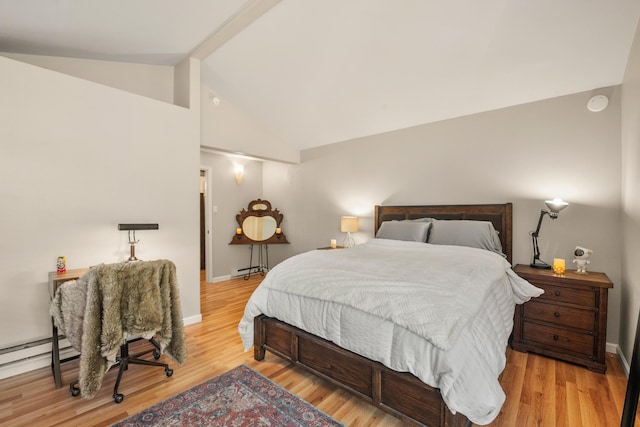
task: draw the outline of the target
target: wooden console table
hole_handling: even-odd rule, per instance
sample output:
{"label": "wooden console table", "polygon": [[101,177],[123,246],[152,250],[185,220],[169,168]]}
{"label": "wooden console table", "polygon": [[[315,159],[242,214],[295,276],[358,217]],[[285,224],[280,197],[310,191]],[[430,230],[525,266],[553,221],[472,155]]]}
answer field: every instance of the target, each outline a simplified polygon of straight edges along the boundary
{"label": "wooden console table", "polygon": [[[56,388],[62,388],[62,382],[60,364],[67,361],[77,358],[79,356],[74,356],[61,360],[60,357],[59,340],[58,329],[52,316],[51,320],[52,324],[52,357],[51,366],[54,378]],[[68,281],[77,279],[89,270],[87,268],[68,270],[64,273],[52,272],[48,272],[48,282],[51,299],[59,287],[64,283]]]}

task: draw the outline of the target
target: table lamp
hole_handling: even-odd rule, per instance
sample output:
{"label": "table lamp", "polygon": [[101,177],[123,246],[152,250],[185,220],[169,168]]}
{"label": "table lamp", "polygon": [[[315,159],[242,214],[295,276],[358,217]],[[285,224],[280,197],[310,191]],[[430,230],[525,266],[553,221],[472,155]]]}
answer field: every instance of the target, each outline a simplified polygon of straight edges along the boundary
{"label": "table lamp", "polygon": [[544,215],[548,215],[553,220],[557,218],[560,211],[561,211],[569,205],[568,203],[561,200],[562,199],[554,198],[556,199],[544,201],[549,210],[541,210],[536,230],[530,233],[532,237],[533,251],[534,251],[533,260],[530,266],[534,268],[545,269],[550,269],[551,265],[540,259],[540,252],[537,239],[538,239]]}
{"label": "table lamp", "polygon": [[128,238],[130,246],[130,256],[127,261],[138,261],[135,255],[135,245],[140,241],[136,239],[135,234],[136,230],[159,230],[159,224],[144,223],[142,224],[118,224],[118,230],[124,231],[128,231]]}
{"label": "table lamp", "polygon": [[350,233],[358,231],[358,224],[359,218],[354,216],[341,216],[341,232],[347,233],[344,240],[343,245],[346,249],[350,247],[355,246],[355,242]]}

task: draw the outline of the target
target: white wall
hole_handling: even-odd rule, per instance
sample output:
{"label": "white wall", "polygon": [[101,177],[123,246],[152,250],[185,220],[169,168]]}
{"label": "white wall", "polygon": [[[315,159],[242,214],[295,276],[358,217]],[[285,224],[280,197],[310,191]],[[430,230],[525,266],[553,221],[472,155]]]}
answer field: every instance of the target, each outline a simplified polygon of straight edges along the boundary
{"label": "white wall", "polygon": [[249,202],[255,199],[262,198],[262,162],[256,161],[248,161],[245,166],[245,173],[241,184],[237,184],[232,163],[227,156],[204,151],[200,155],[200,164],[210,168],[212,176],[210,178],[211,186],[209,190],[210,198],[206,201],[212,209],[216,206],[217,212],[212,212],[212,223],[210,236],[211,242],[211,253],[207,255],[212,261],[212,271],[207,272],[209,278],[214,281],[227,279],[233,270],[249,266],[249,248],[245,245],[229,245],[238,226],[235,216],[243,209],[247,209]]}
{"label": "white wall", "polygon": [[[225,99],[219,96],[215,91],[203,84],[201,88],[201,165],[212,169],[210,198],[207,202],[211,208],[216,205],[218,213],[212,213],[211,250],[211,269],[206,276],[212,280],[226,279],[234,270],[249,266],[249,247],[244,245],[229,245],[237,224],[235,217],[242,209],[246,209],[250,201],[260,198],[269,200],[274,208],[279,209],[284,214],[283,231],[287,235],[288,212],[280,203],[285,203],[291,198],[286,192],[286,187],[278,187],[285,191],[280,198],[273,198],[264,193],[263,176],[263,167],[270,165],[283,165],[299,163],[301,153],[289,144],[275,136],[264,126]],[[269,259],[271,267],[292,254],[292,245],[269,245]],[[259,160],[241,160],[245,165],[244,179],[240,185],[235,182],[232,159],[239,153],[247,154]],[[212,103],[212,97],[218,97],[219,104]]]}
{"label": "white wall", "polygon": [[49,297],[46,274],[55,269],[56,256],[66,255],[69,269],[125,260],[128,254],[127,233],[117,231],[117,224],[123,222],[158,222],[161,229],[138,233],[137,255],[143,259],[168,258],[177,264],[183,313],[186,318],[199,316],[198,192],[199,160],[199,110],[194,111],[6,58],[0,57],[0,196],[2,205],[0,227],[0,291],[4,296],[0,302],[0,348],[50,336]]}
{"label": "white wall", "polygon": [[152,65],[61,57],[8,53],[2,53],[2,55],[23,62],[28,63],[77,77],[169,103],[173,103],[173,89],[174,67],[168,66]]}
{"label": "white wall", "polygon": [[[299,169],[299,165],[288,164],[276,162],[264,162],[263,169],[263,198],[270,201],[274,209],[278,209],[284,216],[281,225],[282,231],[287,238],[288,244],[271,245],[269,251],[269,259],[271,267],[294,255],[309,249],[301,243],[305,240],[301,237],[306,234],[305,229],[312,228],[316,225],[295,217],[301,201],[292,192],[293,184],[292,180]],[[329,246],[328,242],[321,246]]]}
{"label": "white wall", "polygon": [[[560,196],[572,204],[554,222],[545,217],[539,241],[543,259],[550,261],[555,257],[565,258],[571,263],[573,250],[577,244],[593,249],[591,270],[605,272],[614,282],[609,301],[608,342],[618,343],[621,289],[620,279],[621,259],[620,202],[621,183],[620,117],[620,87],[612,87],[498,110],[368,137],[303,151],[301,165],[276,165],[265,169],[265,198],[287,197],[283,205],[289,238],[296,253],[327,245],[331,238],[343,239],[339,229],[339,216],[348,214],[360,216],[360,231],[354,236],[357,243],[373,238],[373,208],[375,204],[435,204],[514,203],[514,262],[529,264],[532,256],[530,232],[535,228],[544,200]],[[610,106],[602,113],[591,113],[585,106],[594,92],[610,95]]]}
{"label": "white wall", "polygon": [[[295,147],[280,139],[269,131],[264,124],[259,123],[232,104],[218,95],[204,84],[202,85],[201,100],[202,117],[201,124],[201,144],[205,147],[232,153],[244,153],[262,159],[273,160],[290,163],[298,163],[300,159],[300,153]],[[215,96],[221,101],[216,106],[211,100]]]}
{"label": "white wall", "polygon": [[628,361],[630,361],[633,348],[640,303],[640,265],[637,254],[640,253],[640,196],[639,192],[640,184],[640,27],[636,34],[629,58],[622,86],[622,157],[623,161],[622,172],[623,185],[622,190],[623,197],[622,212],[623,243],[622,248],[622,285],[620,337],[620,345]]}
{"label": "white wall", "polygon": [[[230,245],[237,225],[236,216],[241,210],[246,209],[251,201],[260,198],[270,201],[273,209],[278,209],[283,215],[282,229],[288,240],[291,233],[295,235],[300,233],[301,221],[289,221],[289,210],[294,207],[296,202],[289,194],[290,183],[287,178],[288,169],[295,169],[294,165],[276,162],[250,160],[246,161],[244,176],[241,184],[236,183],[232,161],[228,155],[202,150],[200,157],[201,166],[206,167],[211,171],[210,182],[210,199],[206,201],[212,211],[211,244],[211,253],[207,255],[211,261],[211,271],[206,272],[211,281],[227,280],[229,275],[236,270],[249,266],[249,247],[245,245]],[[269,244],[269,266],[272,267],[283,260],[302,251],[299,238],[288,244]],[[254,253],[254,261],[257,256],[257,246]],[[213,212],[215,205],[217,212]]]}

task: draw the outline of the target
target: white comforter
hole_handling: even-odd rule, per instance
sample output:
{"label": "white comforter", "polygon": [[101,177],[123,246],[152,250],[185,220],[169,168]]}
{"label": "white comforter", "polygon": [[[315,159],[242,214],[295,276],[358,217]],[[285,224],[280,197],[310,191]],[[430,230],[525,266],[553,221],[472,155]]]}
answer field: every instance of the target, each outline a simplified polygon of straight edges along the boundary
{"label": "white comforter", "polygon": [[543,292],[514,274],[506,260],[497,254],[479,249],[380,239],[374,240],[347,250],[312,251],[288,259],[272,269],[248,301],[239,329],[246,351],[253,345],[253,318],[261,313],[276,318],[333,342],[342,347],[381,363],[394,370],[411,372],[427,384],[440,389],[443,398],[452,412],[462,412],[475,424],[487,424],[496,417],[506,397],[497,379],[506,364],[505,350],[513,325],[514,305],[538,296]]}

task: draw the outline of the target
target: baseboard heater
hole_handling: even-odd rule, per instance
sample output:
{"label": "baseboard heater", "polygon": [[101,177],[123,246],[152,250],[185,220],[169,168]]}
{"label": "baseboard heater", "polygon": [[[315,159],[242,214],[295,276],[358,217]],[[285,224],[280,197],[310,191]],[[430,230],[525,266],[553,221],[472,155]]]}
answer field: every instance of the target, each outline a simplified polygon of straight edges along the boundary
{"label": "baseboard heater", "polygon": [[[52,337],[38,340],[8,347],[0,349],[0,379],[2,379],[51,365]],[[67,359],[75,357],[79,355],[71,346],[67,339],[63,335],[59,341],[61,359]]]}

